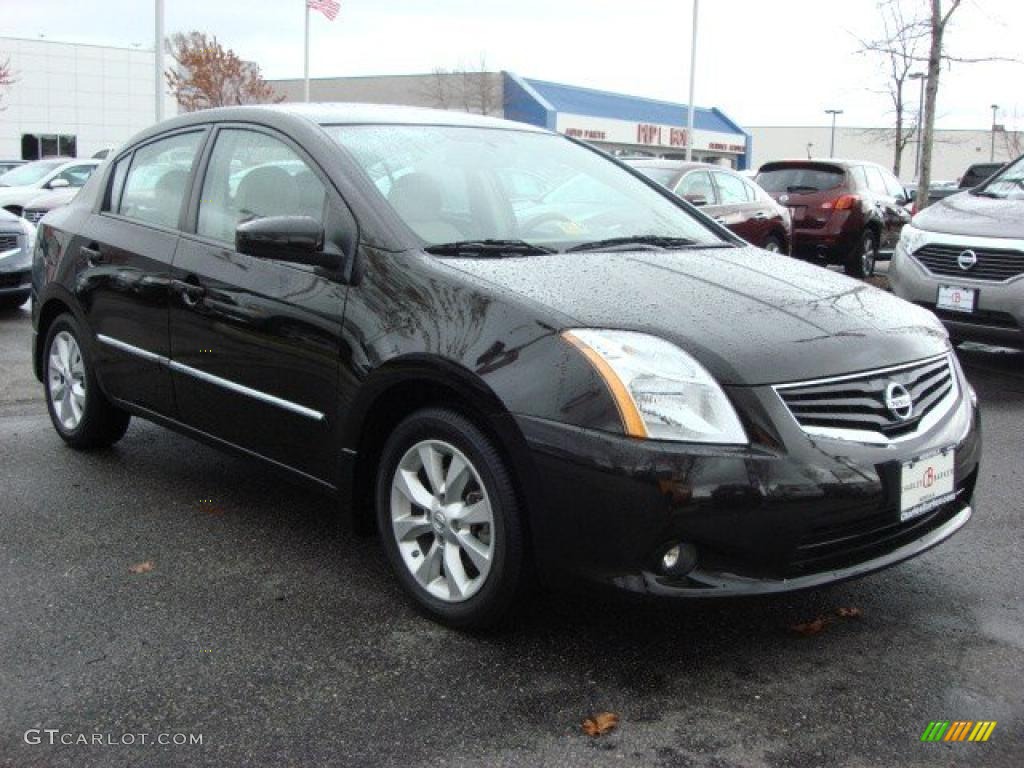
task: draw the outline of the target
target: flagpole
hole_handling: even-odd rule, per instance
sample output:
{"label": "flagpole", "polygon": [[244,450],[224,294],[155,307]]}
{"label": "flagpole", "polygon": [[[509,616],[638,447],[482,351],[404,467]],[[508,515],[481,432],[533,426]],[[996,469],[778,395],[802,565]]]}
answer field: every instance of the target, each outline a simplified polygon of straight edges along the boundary
{"label": "flagpole", "polygon": [[305,3],[305,38],[304,61],[304,101],[308,103],[310,100],[309,61],[309,45],[310,23],[310,18],[308,0]]}

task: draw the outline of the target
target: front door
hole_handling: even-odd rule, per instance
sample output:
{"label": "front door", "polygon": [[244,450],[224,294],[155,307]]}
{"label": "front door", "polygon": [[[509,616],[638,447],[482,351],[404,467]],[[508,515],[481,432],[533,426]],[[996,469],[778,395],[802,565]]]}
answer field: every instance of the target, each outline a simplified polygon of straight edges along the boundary
{"label": "front door", "polygon": [[174,416],[174,405],[167,363],[169,353],[168,304],[171,264],[179,238],[179,226],[193,170],[206,131],[196,129],[155,139],[117,160],[108,180],[100,212],[90,216],[73,244],[81,258],[76,284],[79,301],[97,338],[97,372],[107,393],[157,413]]}
{"label": "front door", "polygon": [[183,234],[175,255],[170,307],[171,363],[175,394],[182,420],[195,428],[321,480],[333,480],[338,458],[332,455],[338,418],[337,394],[340,336],[347,286],[320,269],[240,254],[233,248],[236,224],[259,216],[308,215],[331,226],[343,207],[328,190],[324,177],[284,138],[256,128],[226,127],[218,130],[209,157],[198,203],[195,234]]}

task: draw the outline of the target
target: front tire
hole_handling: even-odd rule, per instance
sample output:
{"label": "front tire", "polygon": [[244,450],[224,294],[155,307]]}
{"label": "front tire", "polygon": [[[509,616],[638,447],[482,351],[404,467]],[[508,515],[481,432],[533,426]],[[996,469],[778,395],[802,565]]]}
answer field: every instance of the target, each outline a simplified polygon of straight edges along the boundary
{"label": "front tire", "polygon": [[85,337],[77,321],[71,314],[66,313],[57,317],[49,328],[44,349],[44,385],[48,411],[53,424],[60,437],[73,448],[86,449],[107,447],[118,441],[125,434],[130,421],[130,415],[112,405],[99,388],[89,348],[83,341]]}
{"label": "front tire", "polygon": [[482,629],[499,623],[508,616],[520,590],[524,568],[524,547],[520,509],[506,462],[491,439],[463,414],[444,408],[428,408],[414,413],[399,424],[385,444],[379,467],[376,488],[377,519],[383,546],[400,583],[419,608],[436,621],[461,629]]}

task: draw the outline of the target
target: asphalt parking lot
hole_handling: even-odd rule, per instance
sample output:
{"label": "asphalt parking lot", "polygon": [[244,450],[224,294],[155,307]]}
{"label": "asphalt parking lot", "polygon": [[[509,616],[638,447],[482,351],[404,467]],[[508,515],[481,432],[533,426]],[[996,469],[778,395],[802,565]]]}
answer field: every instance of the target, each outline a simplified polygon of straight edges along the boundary
{"label": "asphalt parking lot", "polygon": [[[1021,536],[1024,403],[1024,354],[973,347],[960,355],[983,403],[985,450],[974,521],[946,545],[885,573],[810,593],[720,602],[619,604],[595,596],[552,594],[539,599],[509,632],[484,638],[453,633],[421,619],[403,598],[375,541],[336,528],[331,500],[285,484],[257,468],[136,419],[123,442],[107,452],[84,454],[67,449],[52,430],[28,360],[29,312],[24,308],[0,319],[0,766],[416,766],[937,766],[1018,766],[1024,747],[1024,543]],[[931,720],[996,720],[998,724],[987,743],[922,743],[919,736]],[[45,729],[114,739],[133,733],[135,744],[48,744]],[[597,739],[582,734],[580,721],[601,710],[619,714],[619,728]],[[141,744],[137,735],[202,735],[202,745]],[[825,617],[825,630],[805,637],[791,627]],[[42,734],[40,744],[25,743],[29,730]],[[836,616],[845,607],[860,616]]]}

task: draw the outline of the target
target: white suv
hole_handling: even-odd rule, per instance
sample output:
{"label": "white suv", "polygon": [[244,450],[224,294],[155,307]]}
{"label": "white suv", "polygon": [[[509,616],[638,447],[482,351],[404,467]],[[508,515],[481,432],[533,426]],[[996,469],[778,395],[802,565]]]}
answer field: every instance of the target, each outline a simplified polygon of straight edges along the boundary
{"label": "white suv", "polygon": [[48,190],[74,188],[81,188],[95,169],[103,161],[94,159],[47,158],[22,165],[0,175],[0,207],[16,215],[20,216],[29,200]]}
{"label": "white suv", "polygon": [[980,186],[939,201],[919,213],[903,231],[888,271],[894,294],[932,310],[944,322],[954,340],[973,340],[1024,348],[1024,157],[1020,157]]}

